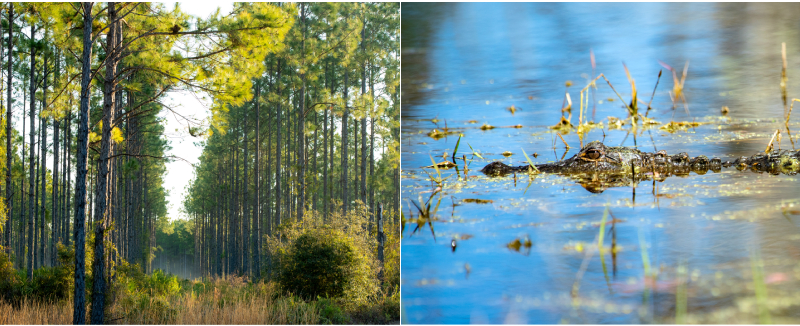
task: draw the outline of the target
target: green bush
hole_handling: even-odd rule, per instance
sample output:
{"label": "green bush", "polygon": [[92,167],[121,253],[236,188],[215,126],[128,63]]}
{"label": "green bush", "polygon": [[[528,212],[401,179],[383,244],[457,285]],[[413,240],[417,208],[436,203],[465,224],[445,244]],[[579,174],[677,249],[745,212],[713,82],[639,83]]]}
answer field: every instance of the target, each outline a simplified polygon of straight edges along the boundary
{"label": "green bush", "polygon": [[[399,291],[399,232],[388,232],[393,229],[391,223],[386,223],[387,237],[385,252],[385,262],[382,267],[377,257],[377,240],[375,223],[369,228],[370,214],[366,207],[357,202],[351,210],[345,214],[339,209],[332,209],[330,215],[324,219],[317,212],[309,211],[300,222],[292,218],[284,220],[271,234],[265,237],[266,257],[262,274],[266,280],[275,281],[283,294],[290,293],[308,300],[316,296],[327,298],[336,304],[352,322],[357,324],[361,321],[387,322],[387,315],[394,315],[392,308],[384,306],[394,292]],[[319,322],[335,322],[329,317],[335,315],[335,308],[329,308],[329,316]],[[378,273],[384,267],[384,289],[381,288]],[[394,300],[396,305],[399,310],[399,300]],[[343,262],[337,266],[336,260]],[[336,255],[342,258],[333,259]],[[349,258],[351,263],[345,263]]]}
{"label": "green bush", "polygon": [[385,254],[384,271],[384,293],[392,293],[400,290],[400,237],[399,230],[396,226],[396,224],[387,224],[385,228],[386,232]]}
{"label": "green bush", "polygon": [[317,305],[320,311],[319,324],[335,324],[333,325],[349,324],[351,320],[347,314],[343,311],[341,307],[331,300],[326,298],[318,298]]}
{"label": "green bush", "polygon": [[22,279],[13,267],[13,263],[11,257],[6,253],[4,248],[0,252],[0,298],[6,302],[17,304],[22,295]]}
{"label": "green bush", "polygon": [[350,238],[344,235],[341,231],[325,227],[317,229],[308,230],[295,240],[286,257],[282,259],[278,279],[281,286],[286,290],[306,299],[318,297],[342,297],[356,277],[358,272],[357,249]]}
{"label": "green bush", "polygon": [[25,298],[40,301],[56,301],[68,298],[74,287],[74,271],[73,264],[74,254],[66,247],[59,245],[58,249],[60,265],[53,267],[43,267],[33,271],[31,280],[27,280],[26,270],[15,270],[9,256],[4,251],[0,252],[0,298],[9,303],[18,304]]}
{"label": "green bush", "polygon": [[145,282],[142,287],[151,293],[151,295],[163,295],[167,296],[176,295],[181,291],[181,287],[176,275],[166,274],[162,269],[157,269],[152,274],[145,277]]}
{"label": "green bush", "polygon": [[29,297],[44,301],[54,302],[63,299],[68,298],[74,287],[74,272],[67,267],[62,265],[54,267],[42,267],[33,271],[33,277],[32,282],[26,282],[30,292]]}

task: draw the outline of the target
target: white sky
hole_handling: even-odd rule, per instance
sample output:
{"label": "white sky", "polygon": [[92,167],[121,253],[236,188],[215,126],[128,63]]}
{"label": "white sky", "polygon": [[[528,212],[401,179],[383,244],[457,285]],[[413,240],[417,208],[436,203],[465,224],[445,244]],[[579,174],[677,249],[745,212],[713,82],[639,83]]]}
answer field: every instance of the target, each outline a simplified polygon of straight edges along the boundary
{"label": "white sky", "polygon": [[[190,136],[186,128],[187,123],[167,110],[160,115],[166,118],[165,133],[172,149],[164,154],[180,157],[194,164],[199,163],[198,159],[202,152],[202,147],[193,144],[203,139]],[[186,188],[194,176],[194,168],[184,160],[174,160],[173,162],[166,164],[166,174],[164,178],[164,187],[169,193],[167,197],[169,203],[168,214],[169,219],[186,218],[180,211]],[[207,108],[211,103],[202,104],[198,99],[202,99],[205,94],[172,93],[167,96],[164,102],[172,107],[183,116],[202,120],[210,115]],[[192,15],[206,18],[218,8],[223,15],[232,9],[232,2],[222,2],[200,1],[189,3],[180,3],[181,10]],[[169,7],[175,7],[171,3]]]}

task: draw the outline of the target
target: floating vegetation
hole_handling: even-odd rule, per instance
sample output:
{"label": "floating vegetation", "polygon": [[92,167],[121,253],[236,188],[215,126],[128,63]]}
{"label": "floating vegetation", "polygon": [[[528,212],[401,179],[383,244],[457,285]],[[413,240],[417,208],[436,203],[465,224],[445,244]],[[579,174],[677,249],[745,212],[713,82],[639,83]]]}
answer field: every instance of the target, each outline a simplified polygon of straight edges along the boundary
{"label": "floating vegetation", "polygon": [[484,123],[479,129],[486,131],[484,130],[490,130],[495,128],[494,126],[487,124],[489,123]]}
{"label": "floating vegetation", "polygon": [[469,198],[461,200],[465,203],[468,203],[485,204],[493,203],[493,200],[476,199],[472,198]]}
{"label": "floating vegetation", "polygon": [[426,166],[423,168],[433,168],[448,169],[456,166],[458,165],[448,160],[444,160],[444,161],[433,164],[435,165]]}
{"label": "floating vegetation", "polygon": [[672,121],[659,127],[659,129],[672,133],[679,131],[685,130],[707,124],[710,124],[707,122],[696,122],[682,121],[678,122]]}
{"label": "floating vegetation", "polygon": [[532,242],[527,235],[522,238],[523,239],[517,238],[506,245],[507,249],[508,248],[515,251],[520,252],[520,249],[524,247],[527,251],[528,253],[533,244]]}
{"label": "floating vegetation", "polygon": [[615,117],[609,116],[608,119],[609,130],[614,129],[622,129],[622,127],[626,125],[627,120],[620,119]]}
{"label": "floating vegetation", "polygon": [[502,154],[503,156],[508,157],[512,156],[513,154],[512,152],[508,151],[504,151]]}
{"label": "floating vegetation", "polygon": [[510,112],[513,116],[514,114],[517,110],[521,110],[518,108],[517,108],[513,105],[512,105],[506,109]]}
{"label": "floating vegetation", "polygon": [[568,119],[563,116],[562,116],[558,124],[548,127],[551,129],[562,131],[568,131],[573,129],[574,127],[570,122]]}
{"label": "floating vegetation", "polygon": [[600,122],[596,123],[591,121],[589,122],[585,122],[582,124],[578,126],[577,131],[579,134],[584,134],[594,129],[601,129],[605,128],[603,122]]}
{"label": "floating vegetation", "polygon": [[443,130],[441,131],[437,129],[433,129],[433,130],[427,133],[428,136],[437,140],[443,138],[444,138],[449,135],[452,135],[458,133],[455,131]]}

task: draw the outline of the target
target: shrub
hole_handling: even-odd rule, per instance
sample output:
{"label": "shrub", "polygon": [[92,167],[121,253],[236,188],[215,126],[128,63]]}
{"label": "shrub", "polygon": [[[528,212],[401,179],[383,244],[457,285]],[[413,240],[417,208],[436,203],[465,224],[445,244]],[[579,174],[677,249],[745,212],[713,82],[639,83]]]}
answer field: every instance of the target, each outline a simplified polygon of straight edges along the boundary
{"label": "shrub", "polygon": [[44,301],[53,302],[68,298],[74,287],[74,268],[71,260],[74,256],[68,248],[58,245],[60,265],[53,267],[43,267],[33,271],[31,280],[27,280],[25,270],[15,270],[8,254],[0,246],[0,300],[16,305],[22,302],[25,297],[34,301]]}
{"label": "shrub", "polygon": [[348,315],[344,312],[340,306],[330,299],[324,298],[318,298],[317,305],[320,312],[319,320],[319,324],[334,324],[336,325],[347,324],[351,321]]}
{"label": "shrub", "polygon": [[22,280],[17,272],[13,267],[13,263],[10,257],[3,248],[0,252],[0,298],[6,302],[11,303],[18,304],[18,301],[22,294]]}
{"label": "shrub", "polygon": [[350,239],[340,231],[326,227],[308,230],[295,240],[290,250],[282,261],[278,278],[280,285],[286,290],[306,299],[314,298],[318,296],[329,297],[342,297],[356,277],[358,272],[356,248]]}
{"label": "shrub", "polygon": [[178,281],[177,276],[170,274],[165,274],[163,270],[157,269],[152,274],[145,277],[145,281],[143,285],[143,288],[151,293],[151,295],[160,295],[169,296],[178,294],[181,289],[180,283]]}
{"label": "shrub", "polygon": [[394,292],[399,291],[400,287],[400,231],[396,224],[386,224],[385,231],[386,233],[384,271],[384,292],[390,294]]}
{"label": "shrub", "polygon": [[54,302],[63,299],[68,298],[74,287],[74,272],[67,267],[62,265],[54,267],[42,267],[33,271],[33,277],[32,282],[27,283],[30,293],[30,298],[46,301]]}

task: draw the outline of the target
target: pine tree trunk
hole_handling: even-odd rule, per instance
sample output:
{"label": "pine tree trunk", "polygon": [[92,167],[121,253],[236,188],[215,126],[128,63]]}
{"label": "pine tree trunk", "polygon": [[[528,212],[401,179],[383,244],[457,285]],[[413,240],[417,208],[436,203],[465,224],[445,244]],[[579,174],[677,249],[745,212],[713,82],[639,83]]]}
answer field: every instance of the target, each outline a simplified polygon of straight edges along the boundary
{"label": "pine tree trunk", "polygon": [[343,212],[346,214],[349,208],[348,189],[348,185],[349,181],[348,176],[348,122],[349,118],[348,89],[348,75],[349,71],[345,69],[344,84],[344,88],[345,110],[342,119],[342,126],[341,131],[342,135],[341,146],[341,156],[342,160],[341,165],[341,181]]}
{"label": "pine tree trunk", "polygon": [[[277,117],[277,131],[276,136],[277,140],[276,151],[276,182],[275,221],[275,227],[279,227],[282,221],[281,214],[282,197],[281,195],[282,189],[281,185],[282,173],[281,156],[282,144],[281,140],[282,136],[281,129],[282,122],[281,103],[278,102],[276,111]],[[281,74],[281,59],[278,59],[276,84],[277,86],[277,92],[280,97],[281,94],[281,88],[280,84]]]}
{"label": "pine tree trunk", "polygon": [[314,182],[312,190],[314,195],[313,204],[313,211],[318,214],[318,203],[320,195],[319,194],[319,175],[317,167],[318,149],[318,125],[318,114],[315,112],[313,112],[314,116],[314,124],[315,126],[313,138],[313,154],[312,173]]}
{"label": "pine tree trunk", "polygon": [[[61,215],[59,202],[60,198],[59,170],[60,120],[54,116],[53,122],[54,126],[53,142],[54,148],[52,182],[52,212],[51,219],[52,223],[51,232],[51,249],[50,253],[51,259],[51,266],[56,266],[56,243],[60,242],[57,235],[57,231],[60,227]],[[59,77],[60,71],[60,57],[56,56],[55,81]],[[54,85],[57,89],[58,84]]]}
{"label": "pine tree trunk", "polygon": [[[224,202],[224,196],[215,196],[216,208],[216,214],[215,219],[216,223],[214,223],[216,241],[214,241],[214,252],[216,261],[215,265],[216,271],[216,276],[222,276],[222,248],[224,236],[222,228],[224,221],[221,215],[221,207],[223,206],[222,202]],[[221,174],[218,174],[218,185],[224,186]],[[222,165],[218,163],[217,171],[222,171]]]}
{"label": "pine tree trunk", "polygon": [[[265,233],[269,235],[273,234],[274,217],[273,212],[273,204],[272,195],[275,189],[272,182],[273,179],[272,158],[273,147],[272,142],[272,129],[270,123],[272,123],[272,110],[267,109],[268,118],[267,119],[267,144],[266,148],[267,156],[267,162],[265,170],[267,178],[266,191],[266,197],[265,204],[269,206],[266,209],[267,215],[266,224],[265,222],[266,228]],[[272,83],[270,83],[269,90],[270,94],[272,91]],[[259,241],[263,244],[263,237],[260,236]]]}
{"label": "pine tree trunk", "polygon": [[[375,150],[374,146],[375,138],[375,118],[371,116],[370,121],[370,150],[369,169],[370,167],[369,176],[369,202],[370,212],[372,212],[372,216],[374,216],[376,212],[375,209],[375,203],[374,198],[375,194],[374,167],[375,160],[374,159],[374,154]],[[371,67],[370,72],[370,88],[371,96],[374,101],[374,67]],[[370,221],[374,220],[371,216]],[[372,229],[371,224],[369,229]]]}
{"label": "pine tree trunk", "polygon": [[[273,176],[272,163],[272,148],[274,148],[272,144],[272,129],[270,123],[272,123],[272,110],[267,109],[267,114],[267,147],[266,145],[267,161],[265,171],[267,179],[266,188],[266,199],[265,201],[267,217],[265,225],[266,227],[265,233],[272,236],[273,224],[273,204],[272,196],[274,187],[272,181]],[[269,90],[270,94],[272,91],[272,84],[270,81]],[[263,244],[263,237],[259,236],[259,242]]]}
{"label": "pine tree trunk", "polygon": [[34,252],[34,269],[39,269],[41,261],[40,250],[42,241],[41,232],[41,220],[39,202],[39,188],[41,172],[41,157],[42,141],[43,119],[39,117],[39,126],[37,143],[37,151],[39,152],[36,158],[35,172],[35,176],[31,176],[34,181],[34,219],[35,217],[34,226],[34,244],[33,248]]}
{"label": "pine tree trunk", "polygon": [[70,209],[70,201],[71,179],[70,179],[72,168],[71,160],[73,152],[70,147],[72,138],[71,126],[72,118],[71,110],[68,114],[66,129],[65,145],[66,159],[65,161],[66,171],[64,178],[66,182],[64,190],[65,196],[64,195],[65,203],[65,214],[64,237],[68,246],[73,244],[74,239],[70,235]]}
{"label": "pine tree trunk", "polygon": [[8,41],[7,72],[6,116],[6,174],[5,178],[6,190],[5,204],[8,210],[5,229],[7,235],[4,240],[4,244],[7,248],[11,246],[13,227],[12,219],[13,213],[12,184],[11,175],[13,151],[11,144],[12,133],[11,129],[12,123],[12,82],[13,76],[12,72],[13,60],[13,32],[14,4],[9,2],[8,15]]}
{"label": "pine tree trunk", "polygon": [[253,203],[253,223],[255,228],[255,232],[252,243],[253,249],[253,274],[256,279],[260,278],[260,250],[259,239],[261,236],[261,216],[259,208],[260,198],[259,164],[260,148],[260,90],[261,86],[260,81],[256,83],[255,100],[255,125],[255,135],[256,139],[255,144],[255,154],[254,179],[255,193]]}
{"label": "pine tree trunk", "polygon": [[105,61],[105,68],[103,113],[101,145],[94,212],[95,223],[94,228],[95,235],[93,272],[93,282],[91,320],[91,324],[100,324],[104,323],[106,283],[105,277],[106,273],[105,268],[106,264],[105,245],[106,230],[110,223],[108,206],[110,197],[108,189],[109,175],[113,166],[109,164],[109,155],[111,148],[111,131],[115,120],[116,74],[119,55],[117,39],[119,31],[116,26],[119,22],[115,22],[117,15],[115,3],[111,2],[108,6],[108,20],[114,24],[108,30],[106,38],[106,49],[108,57]]}
{"label": "pine tree trunk", "polygon": [[83,51],[81,59],[82,67],[80,113],[80,123],[78,132],[76,188],[75,193],[75,261],[75,277],[73,317],[73,324],[81,325],[85,323],[86,308],[85,303],[85,254],[84,250],[85,242],[84,224],[86,213],[86,184],[88,139],[89,111],[89,90],[91,59],[91,45],[92,26],[94,19],[91,12],[93,3],[83,2]]}
{"label": "pine tree trunk", "polygon": [[244,147],[244,155],[242,173],[242,181],[240,182],[242,191],[241,201],[242,237],[242,246],[241,250],[242,260],[241,258],[242,264],[241,272],[242,274],[251,276],[249,259],[250,253],[249,247],[250,243],[250,199],[247,187],[248,181],[248,175],[247,170],[248,166],[247,161],[249,158],[249,153],[248,148],[250,147],[247,141],[247,120],[241,128],[244,135],[244,141],[242,144]]}
{"label": "pine tree trunk", "polygon": [[[330,109],[330,107],[324,109],[323,116],[323,187],[322,191],[323,213],[322,212],[323,221],[327,221],[328,217],[328,205],[329,201],[328,190],[328,171],[329,173],[328,165],[328,112]],[[328,61],[326,61],[325,80],[325,86],[329,88],[330,82],[328,76]]]}
{"label": "pine tree trunk", "polygon": [[[35,188],[34,179],[34,136],[35,135],[34,126],[35,105],[36,101],[35,96],[35,48],[33,48],[30,55],[30,74],[29,81],[30,103],[29,117],[30,121],[30,130],[29,137],[30,141],[29,158],[29,177],[30,179],[28,192],[29,196],[28,215],[29,213],[28,226],[28,264],[27,277],[29,281],[32,280],[32,272],[34,268],[35,236],[34,228],[35,218],[35,212],[34,205],[35,197],[33,196]],[[30,36],[32,40],[35,32],[33,25],[30,26]]]}
{"label": "pine tree trunk", "polygon": [[[361,189],[360,197],[362,204],[367,205],[366,178],[366,158],[367,154],[366,139],[366,114],[361,120],[361,170],[361,182],[360,191]],[[366,94],[366,65],[365,61],[362,65],[361,92],[362,96]],[[365,20],[362,30],[362,35],[361,46],[362,54],[366,52],[365,48],[366,44],[366,22]]]}
{"label": "pine tree trunk", "polygon": [[[335,136],[335,122],[334,120],[335,116],[331,110],[330,118],[330,122],[329,133],[330,131],[329,140],[329,162],[330,170],[328,183],[329,183],[327,191],[328,191],[328,196],[330,202],[333,198],[335,198],[333,188],[335,187],[333,178],[334,164],[335,142],[334,134]],[[331,89],[331,93],[333,93],[334,86],[332,82]],[[331,210],[328,210],[329,218]]]}
{"label": "pine tree trunk", "polygon": [[226,215],[227,221],[227,233],[226,231],[227,239],[227,243],[225,252],[226,254],[226,275],[230,275],[233,270],[233,259],[235,247],[234,244],[234,229],[233,225],[234,221],[234,177],[235,153],[231,150],[229,160],[228,185],[227,200],[228,198]]}
{"label": "pine tree trunk", "polygon": [[[38,258],[39,256],[39,267],[44,266],[44,256],[46,241],[46,235],[44,227],[45,222],[46,180],[45,171],[46,173],[46,160],[47,146],[46,142],[47,138],[47,119],[42,117],[40,124],[41,131],[40,134],[40,165],[39,163],[41,185],[40,198],[39,228],[40,240]],[[46,81],[43,88],[43,90],[46,90]],[[44,97],[46,100],[46,92],[43,91]],[[42,111],[45,109],[43,102]]]}
{"label": "pine tree trunk", "polygon": [[[46,182],[46,169],[47,139],[47,126],[48,122],[46,117],[42,117],[40,124],[41,131],[40,146],[41,151],[40,160],[41,189],[40,214],[40,221],[39,226],[40,230],[39,263],[39,267],[44,266],[45,261],[44,256],[47,236],[46,235],[44,227],[45,222]],[[47,77],[48,73],[43,71],[43,82],[42,103],[41,112],[46,111],[47,91]],[[47,61],[48,57],[45,52],[44,59],[44,66],[46,70],[48,66]]]}

